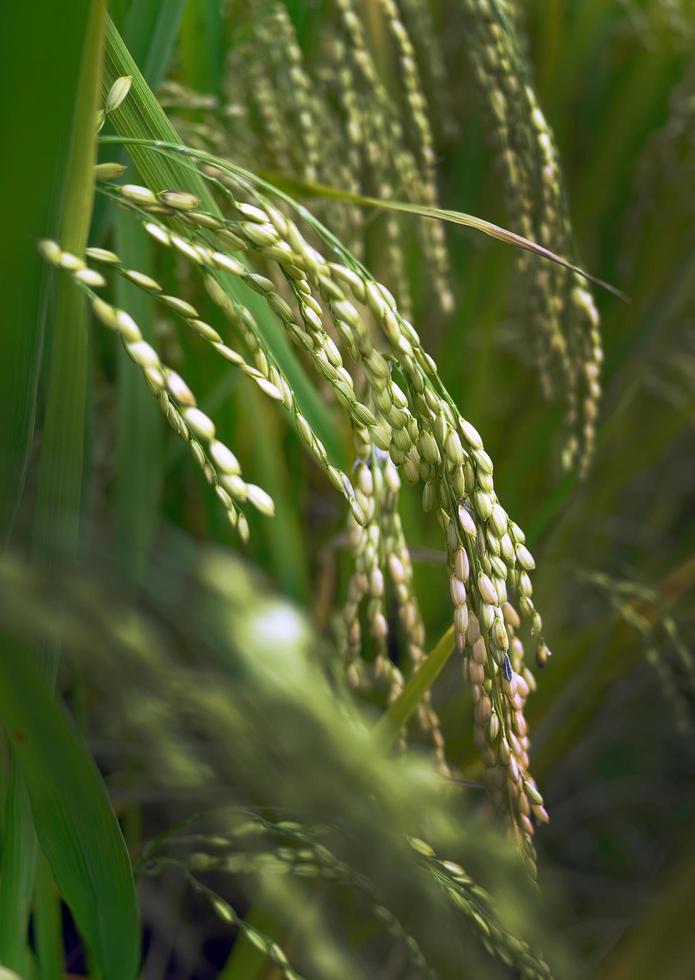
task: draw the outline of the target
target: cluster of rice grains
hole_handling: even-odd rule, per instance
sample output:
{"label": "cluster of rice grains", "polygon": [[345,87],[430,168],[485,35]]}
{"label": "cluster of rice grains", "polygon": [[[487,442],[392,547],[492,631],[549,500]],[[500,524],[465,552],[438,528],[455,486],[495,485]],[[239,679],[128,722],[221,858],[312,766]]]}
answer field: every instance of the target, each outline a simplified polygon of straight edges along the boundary
{"label": "cluster of rice grains", "polygon": [[[354,566],[343,614],[343,635],[348,682],[353,690],[372,699],[380,693],[382,702],[391,703],[402,692],[404,681],[403,671],[411,672],[419,666],[424,656],[425,630],[414,589],[412,563],[398,511],[400,480],[397,469],[388,453],[363,438],[358,441],[356,469],[356,493],[359,504],[367,519],[363,525],[350,515],[349,540]],[[445,744],[429,690],[419,703],[414,720],[417,732],[430,741],[438,767],[446,777],[450,774],[445,755]],[[387,645],[394,633],[385,608],[386,581],[392,585],[396,619],[401,633],[400,642]],[[363,638],[360,614],[362,605],[372,647],[368,652]],[[398,667],[389,654],[400,652]]]}
{"label": "cluster of rice grains", "polygon": [[[316,43],[301,45],[284,3],[251,0],[228,59],[228,91],[225,99],[189,91],[177,83],[168,83],[163,91],[166,106],[180,113],[176,123],[189,144],[236,160],[254,171],[265,170],[351,193],[437,206],[435,125],[446,147],[456,130],[457,114],[452,111],[445,54],[458,64],[459,56],[471,67],[481,105],[484,131],[493,143],[506,193],[509,221],[515,231],[563,256],[572,255],[573,242],[556,147],[533,88],[521,41],[519,5],[505,0],[453,0],[443,16],[462,17],[464,31],[452,33],[443,52],[428,5],[410,0],[335,0],[328,8]],[[519,253],[519,300],[527,308],[517,319],[520,352],[531,351],[546,396],[564,401],[566,435],[562,455],[563,466],[585,475],[594,450],[602,357],[599,317],[590,291],[579,275]],[[364,257],[390,288],[405,316],[412,317],[414,305],[405,249],[413,223],[388,210],[372,223],[355,204],[313,199],[312,209],[357,257]],[[450,312],[454,304],[443,223],[422,218],[417,223],[428,274],[419,278],[428,290],[422,309]]]}
{"label": "cluster of rice grains", "polygon": [[[504,183],[511,227],[524,236],[566,257],[573,252],[571,227],[563,190],[556,146],[531,84],[515,23],[516,5],[505,0],[459,0],[464,13],[466,51],[476,82],[484,120],[484,131],[493,144]],[[518,254],[519,279],[528,298],[532,332],[529,339],[546,397],[564,397],[567,436],[563,453],[563,466],[585,473],[593,453],[599,399],[602,356],[599,317],[587,284],[576,274],[529,257],[527,253]]]}
{"label": "cluster of rice grains", "polygon": [[[209,292],[253,359],[252,366],[185,300],[164,294],[158,282],[122,265],[114,252],[92,248],[87,256],[154,296],[289,412],[299,436],[350,507],[355,568],[345,610],[348,679],[355,687],[372,682],[383,685],[390,700],[399,693],[404,679],[385,649],[389,626],[384,600],[385,577],[392,583],[400,630],[405,640],[401,669],[411,671],[423,657],[424,631],[413,589],[411,563],[397,511],[399,473],[410,483],[424,482],[423,507],[436,513],[445,536],[456,641],[475,703],[475,734],[493,799],[512,817],[522,852],[533,868],[533,821],[547,819],[540,795],[529,772],[529,745],[523,705],[534,683],[518,633],[523,619],[536,639],[539,664],[547,660],[540,617],[534,607],[529,573],[534,565],[520,529],[510,520],[495,496],[490,459],[475,428],[459,414],[413,326],[401,316],[392,295],[345,252],[341,262],[330,262],[305,239],[297,224],[235,170],[203,164],[200,171],[223,196],[224,217],[202,210],[194,195],[167,190],[156,193],[145,187],[101,182],[101,188],[138,216],[151,236],[164,247],[174,248],[201,273]],[[244,480],[233,452],[216,438],[214,423],[196,407],[194,396],[182,378],[165,366],[129,316],[98,297],[94,291],[106,285],[103,275],[52,243],[42,243],[45,258],[69,272],[90,297],[96,318],[118,333],[178,434],[186,440],[242,537],[249,533],[242,507],[247,502],[270,514],[273,501],[258,487]],[[239,278],[261,295],[299,349],[304,350],[350,418],[359,453],[354,480],[330,464],[323,445],[297,407],[289,383],[274,363],[250,312],[230,299],[219,278],[220,272]],[[439,723],[429,701],[422,702],[416,724],[430,738],[442,770],[447,771]],[[362,642],[358,608],[363,601],[375,656],[368,665],[361,657]],[[268,275],[251,272],[232,251],[263,265]],[[355,380],[343,364],[344,353],[353,361]],[[115,175],[102,165],[100,177]]]}
{"label": "cluster of rice grains", "polygon": [[[393,0],[378,0],[363,19],[365,7],[359,0],[335,0],[322,25],[320,40],[308,53],[299,44],[294,25],[283,2],[250,2],[249,14],[229,55],[227,101],[189,91],[177,83],[166,83],[163,103],[176,112],[177,127],[191,146],[213,150],[257,171],[264,170],[358,194],[438,205],[435,175],[436,157],[428,101],[423,85],[419,60],[398,6]],[[371,255],[406,315],[410,315],[412,299],[403,243],[409,241],[412,222],[390,212],[367,222],[359,207],[335,201],[312,201],[312,208],[356,256]],[[448,314],[454,307],[444,229],[440,223],[423,219],[416,221],[428,267],[427,285],[429,306]],[[392,78],[370,43],[367,21],[381,20],[379,30],[390,40],[395,63]],[[433,80],[442,76],[444,66],[430,30],[426,72]]]}
{"label": "cluster of rice grains", "polygon": [[[368,690],[389,704],[424,657],[425,634],[413,583],[412,564],[398,513],[399,480],[423,485],[423,508],[435,514],[444,534],[456,645],[475,706],[474,734],[493,801],[509,817],[526,864],[534,872],[533,825],[548,820],[542,798],[529,771],[529,741],[523,707],[536,682],[527,665],[522,635],[531,635],[539,667],[549,656],[532,596],[533,561],[520,530],[496,498],[491,461],[474,426],[462,417],[394,294],[308,212],[247,171],[205,151],[157,145],[156,150],[195,165],[217,200],[214,207],[183,191],[116,183],[124,169],[113,163],[97,167],[98,188],[141,222],[152,239],[200,276],[226,327],[206,323],[188,301],[165,293],[158,281],[124,265],[114,252],[92,247],[85,257],[150,294],[286,411],[300,439],[350,508],[349,540],[355,564],[342,617],[347,678],[354,690]],[[259,7],[259,40],[274,57],[259,59],[245,89],[210,122],[208,132],[188,133],[192,141],[225,151],[224,133],[214,120],[248,113],[263,130],[258,142],[307,181],[339,177],[344,186],[386,194],[386,187],[430,204],[436,202],[433,140],[415,52],[405,25],[414,5],[404,4],[405,22],[393,0],[380,0],[378,9],[393,42],[404,94],[403,112],[396,108],[376,69],[359,12],[351,0],[337,0],[331,41],[336,71],[310,74],[282,4]],[[474,63],[494,107],[514,212],[523,233],[561,251],[569,236],[553,143],[521,72],[508,21],[495,3],[462,1],[475,24]],[[247,538],[246,503],[272,515],[274,503],[262,489],[244,479],[234,452],[217,439],[213,421],[198,408],[190,388],[145,341],[131,317],[96,294],[108,284],[103,274],[52,242],[43,242],[41,251],[50,262],[67,271],[88,295],[96,318],[119,335],[178,435],[186,441],[241,537]],[[592,445],[600,356],[597,319],[589,292],[575,281],[529,262],[542,329],[538,348],[545,375],[561,377],[573,425],[581,418],[582,434],[568,449],[568,461],[587,460]],[[250,310],[236,299],[235,279],[254,290],[317,372],[327,392],[348,415],[358,459],[351,477],[331,463]],[[441,224],[423,222],[437,295],[445,309],[451,305]],[[428,696],[421,703],[412,724],[431,744],[441,771],[449,773],[439,721]],[[272,101],[287,64],[272,66],[273,58],[290,60],[296,128],[291,140],[273,114],[283,109]],[[327,205],[322,216],[360,251],[359,211]],[[271,9],[272,28],[288,42],[270,44],[263,12]],[[169,98],[182,107],[195,96],[170,85]],[[398,266],[398,226],[389,231],[394,269]],[[335,112],[346,114],[348,147],[340,139],[346,120],[335,121]],[[533,123],[520,137],[511,131],[529,117]],[[249,58],[242,44],[230,57]],[[247,75],[231,71],[237,88]],[[577,395],[580,373],[586,385],[581,398]]]}
{"label": "cluster of rice grains", "polygon": [[[199,884],[196,876],[203,873],[270,874],[320,880],[349,887],[367,909],[372,918],[392,939],[401,944],[419,975],[436,980],[440,975],[428,961],[415,936],[410,933],[393,911],[376,898],[374,884],[369,877],[338,857],[326,844],[320,827],[307,827],[291,820],[274,821],[247,809],[232,819],[232,829],[223,833],[200,832],[172,835],[162,848],[156,841],[147,849],[147,873],[157,874],[167,867],[182,869]],[[506,930],[496,915],[492,897],[455,861],[441,859],[424,840],[410,837],[408,843],[419,864],[449,896],[455,907],[464,914],[489,954],[499,958],[528,980],[552,977],[548,965],[527,944]],[[231,909],[224,917],[234,916],[234,921],[245,931],[254,929]],[[271,941],[261,933],[256,933],[253,943],[264,950]],[[220,898],[208,890],[208,897]]]}
{"label": "cluster of rice grains", "polygon": [[[198,408],[195,397],[182,377],[163,363],[154,347],[144,340],[139,327],[127,311],[117,308],[100,298],[93,290],[107,286],[105,277],[72,253],[62,250],[56,242],[45,240],[40,243],[40,251],[47,261],[71,274],[76,284],[89,295],[93,313],[98,320],[118,334],[128,355],[140,369],[148,386],[157,399],[167,420],[176,433],[189,444],[192,453],[225,509],[231,524],[237,529],[242,540],[247,540],[249,534],[248,521],[238,505],[248,502],[270,517],[275,512],[272,498],[259,486],[245,482],[236,456],[229,447],[217,439],[214,422]],[[135,270],[123,267],[115,253],[99,248],[89,248],[86,255],[95,261],[114,267],[137,286],[156,295],[169,308],[181,316],[200,334],[215,343],[217,348],[227,359],[244,367],[256,381],[264,380],[236,352],[226,347],[213,328],[198,319],[197,311],[186,301],[163,293],[162,288],[155,280]]]}

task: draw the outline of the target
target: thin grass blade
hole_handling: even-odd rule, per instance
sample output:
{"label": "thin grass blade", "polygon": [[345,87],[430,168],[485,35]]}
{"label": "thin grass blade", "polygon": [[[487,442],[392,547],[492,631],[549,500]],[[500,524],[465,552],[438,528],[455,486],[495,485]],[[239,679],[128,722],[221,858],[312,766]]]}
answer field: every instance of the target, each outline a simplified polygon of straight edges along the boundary
{"label": "thin grass blade", "polygon": [[614,286],[584,270],[570,261],[540,244],[487,220],[467,213],[406,202],[387,200],[357,194],[326,185],[305,182],[283,175],[271,174],[268,181],[280,188],[307,196],[327,198],[366,207],[403,213],[465,226],[511,246],[530,252],[565,268],[603,288],[627,303],[630,299]]}
{"label": "thin grass blade", "polygon": [[454,649],[454,632],[452,626],[442,636],[436,645],[423,661],[417,670],[408,681],[400,694],[380,719],[375,728],[375,735],[381,743],[387,746],[393,745],[402,729],[414,712],[424,696],[434,683],[449,659]]}

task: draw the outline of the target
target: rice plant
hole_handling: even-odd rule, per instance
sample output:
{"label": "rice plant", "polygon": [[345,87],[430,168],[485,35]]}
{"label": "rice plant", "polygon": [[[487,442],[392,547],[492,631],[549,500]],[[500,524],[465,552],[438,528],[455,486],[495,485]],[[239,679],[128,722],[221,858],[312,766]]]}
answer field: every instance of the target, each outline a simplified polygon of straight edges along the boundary
{"label": "rice plant", "polygon": [[687,206],[693,68],[687,2],[566,5],[485,0],[328,0],[320,5],[286,0],[76,0],[66,12],[43,2],[0,12],[3,92],[20,92],[1,107],[6,129],[5,329],[2,336],[0,627],[1,636],[0,970],[9,980],[83,975],[104,980],[236,978],[689,977],[694,949],[683,921],[692,885],[688,831],[693,821],[692,505],[692,216]]}

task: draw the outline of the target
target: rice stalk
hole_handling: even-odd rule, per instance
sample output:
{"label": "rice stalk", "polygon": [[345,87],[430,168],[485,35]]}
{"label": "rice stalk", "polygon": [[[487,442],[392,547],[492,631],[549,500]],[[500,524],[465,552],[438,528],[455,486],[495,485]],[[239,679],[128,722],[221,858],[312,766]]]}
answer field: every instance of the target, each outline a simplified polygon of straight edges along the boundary
{"label": "rice stalk", "polygon": [[[592,582],[615,614],[600,621],[558,562],[563,554],[587,568],[661,563],[664,546],[690,556],[691,345],[693,263],[688,254],[689,53],[666,39],[683,4],[646,2],[630,24],[620,10],[457,0],[323,3],[193,0],[158,103],[112,26],[98,127],[104,156],[92,172],[100,204],[89,235],[71,248],[58,226],[36,224],[45,188],[20,179],[12,190],[27,215],[9,241],[41,241],[48,280],[95,319],[84,478],[79,520],[94,542],[95,559],[30,566],[15,554],[0,555],[0,622],[11,644],[67,638],[61,690],[107,781],[140,876],[166,871],[163,882],[142,881],[142,921],[154,934],[143,972],[157,974],[168,955],[185,974],[212,932],[235,944],[229,978],[265,968],[312,977],[507,975],[570,976],[548,933],[570,939],[590,973],[615,941],[615,895],[621,895],[620,924],[637,922],[668,842],[693,818],[686,791],[691,752],[672,727],[691,729],[693,670],[683,589],[645,588],[656,569],[635,570],[635,582],[598,574]],[[558,153],[544,112],[558,131],[581,230],[601,276],[632,278],[633,312],[605,304],[607,406],[591,479],[580,484],[570,472],[552,490],[544,461],[561,412],[539,412],[525,369],[492,348],[509,278],[503,249],[468,249],[448,230],[456,279],[440,281],[434,238],[456,223],[523,249],[509,312],[519,321],[520,361],[530,353],[565,412],[567,465],[586,472],[600,392],[601,337],[590,288],[574,261]],[[81,933],[106,892],[82,879],[81,798],[58,761],[36,767],[35,794],[57,786],[68,820],[41,826],[82,907]],[[32,923],[15,938],[16,908],[0,931],[23,946],[19,974],[61,972],[60,899],[44,872],[36,878]],[[155,77],[177,33],[152,0],[114,0],[112,13]],[[535,874],[534,842],[561,872],[573,909],[560,927],[546,869],[542,918],[517,880],[513,841]],[[246,551],[287,592],[308,599],[322,628],[335,624],[336,644],[312,638],[301,618],[228,554],[240,545],[229,531],[230,509]],[[17,837],[16,777],[0,775],[4,803],[2,887],[31,852]],[[43,416],[47,386],[31,370],[21,383],[23,467],[44,434],[26,427],[37,389]],[[675,963],[660,932],[656,952],[619,940],[605,975],[627,963]],[[35,464],[20,473],[11,461],[9,501],[28,479],[16,536],[34,503]],[[202,807],[204,827],[160,834],[150,850],[141,837]],[[512,232],[452,208],[496,210],[506,187]],[[464,301],[444,332],[436,295],[454,287]],[[536,670],[549,660],[545,636],[561,638],[562,657],[536,693]],[[149,431],[160,431],[163,414],[181,436],[149,457]],[[679,881],[654,921],[683,924],[672,895],[689,894]],[[461,79],[464,60],[479,80],[478,110]],[[8,746],[22,759],[21,729],[8,727]],[[23,330],[10,282],[7,321]],[[498,170],[489,172],[482,136],[491,137]],[[105,568],[127,527],[128,541],[109,575]],[[548,796],[553,826],[535,837]],[[452,209],[428,203],[427,181]],[[190,492],[199,469],[212,492]],[[52,701],[29,720],[58,717]],[[674,576],[691,582],[691,559]],[[178,466],[190,445],[196,466]],[[669,116],[669,91],[684,79]],[[634,207],[626,199],[635,172]]]}
{"label": "rice stalk", "polygon": [[[33,529],[34,551],[53,560],[75,553],[78,541],[84,452],[87,355],[84,306],[78,294],[59,283],[50,330],[46,406]],[[3,873],[0,877],[0,961],[24,973],[27,962],[29,913],[35,875],[37,848],[35,822],[38,818],[16,756],[11,753],[9,786],[4,802],[3,841]],[[93,198],[92,169],[97,155],[93,129],[101,70],[105,4],[96,1],[84,10],[84,44],[80,53],[79,94],[71,121],[71,132],[65,168],[65,182],[61,232],[79,251],[83,249],[88,234]],[[39,660],[42,679],[52,692],[56,683],[60,645],[59,633],[40,649]]]}
{"label": "rice stalk", "polygon": [[[413,128],[416,135],[415,141],[416,153],[419,163],[424,204],[433,207],[437,205],[437,191],[434,177],[435,157],[434,142],[429,119],[428,107],[421,81],[415,53],[410,37],[394,0],[378,0],[397,52],[404,90]],[[448,270],[446,246],[442,225],[434,224],[428,236],[438,288],[437,292],[444,312],[450,312],[454,302],[452,294],[446,287],[449,274]]]}
{"label": "rice stalk", "polygon": [[[463,0],[462,11],[473,42],[467,47],[480,98],[483,104],[487,130],[494,145],[503,177],[511,223],[522,235],[564,255],[572,252],[570,223],[562,183],[557,149],[533,88],[514,22],[506,5],[497,0]],[[524,255],[518,259],[520,283],[528,299],[534,330],[530,339],[546,397],[562,396],[565,401],[565,423],[567,431],[562,464],[585,475],[594,449],[596,420],[600,395],[600,371],[603,358],[599,318],[591,294],[576,276],[530,264]]]}
{"label": "rice stalk", "polygon": [[[254,176],[208,154],[150,143],[153,150],[200,159],[200,173],[222,194],[228,214],[223,219],[223,248],[258,254],[280,268],[301,316],[297,321],[269,279],[250,272],[225,251],[215,252],[184,242],[178,247],[185,253],[193,249],[201,265],[221,265],[248,280],[279,313],[291,340],[306,351],[350,415],[363,462],[371,448],[387,453],[409,483],[424,482],[424,510],[434,509],[446,539],[456,644],[464,658],[464,676],[470,684],[475,705],[475,741],[479,748],[492,798],[498,807],[510,814],[529,869],[533,869],[533,820],[548,820],[542,799],[529,772],[529,743],[523,703],[535,686],[518,632],[523,618],[537,638],[537,662],[542,667],[550,656],[542,635],[542,622],[533,602],[530,576],[534,561],[524,544],[524,535],[498,502],[492,478],[493,465],[474,426],[460,416],[411,324],[402,318],[390,294],[304,209],[297,211],[343,260],[330,263],[303,236],[295,222],[269,202],[270,185],[262,181],[263,195]],[[367,529],[368,565],[358,569],[360,579],[372,583],[369,614],[376,655],[374,670],[388,678],[389,700],[397,698],[403,685],[398,671],[383,654],[388,629],[381,596],[377,553],[381,546],[379,528],[369,529],[376,509],[369,495],[369,481],[357,489],[337,471],[333,483],[347,498],[355,523]],[[195,198],[166,190],[158,196],[147,188],[127,185],[117,192],[145,210],[189,222],[198,204]],[[341,345],[363,372],[373,410],[355,399],[352,378],[343,365]],[[299,434],[332,474],[330,467],[312,433],[304,428],[296,416]],[[356,666],[355,651],[360,638],[353,613],[349,616],[350,666]],[[193,321],[198,315],[179,300],[168,298]],[[329,337],[324,318],[330,322],[338,344]],[[291,206],[291,199],[282,194],[278,202]],[[208,239],[217,232],[208,226],[203,230]],[[385,349],[386,358],[375,347],[376,339]],[[394,366],[403,386],[394,381]],[[441,763],[443,759],[441,741],[437,739]],[[512,605],[508,587],[517,595]]]}

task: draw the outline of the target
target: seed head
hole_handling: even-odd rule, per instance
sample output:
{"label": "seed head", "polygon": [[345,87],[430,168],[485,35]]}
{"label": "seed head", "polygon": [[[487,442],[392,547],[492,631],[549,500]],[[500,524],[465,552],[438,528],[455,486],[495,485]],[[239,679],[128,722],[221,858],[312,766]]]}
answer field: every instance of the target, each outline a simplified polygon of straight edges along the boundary
{"label": "seed head", "polygon": [[474,505],[477,513],[482,520],[486,520],[491,516],[493,504],[493,500],[489,494],[483,491],[476,491],[474,495]]}
{"label": "seed head", "polygon": [[217,440],[213,440],[208,446],[210,457],[216,468],[224,473],[232,475],[240,475],[241,469],[238,460],[232,451],[224,444]]}
{"label": "seed head", "polygon": [[106,162],[95,165],[94,169],[95,179],[98,181],[113,181],[119,179],[126,172],[127,168],[125,165],[115,162]]}
{"label": "seed head", "polygon": [[462,418],[460,420],[460,427],[465,440],[472,449],[477,450],[481,449],[483,445],[480,435],[473,425],[466,420]]}
{"label": "seed head", "polygon": [[492,638],[497,647],[505,652],[508,649],[509,643],[508,635],[503,620],[497,615],[493,621],[491,631]]}
{"label": "seed head", "polygon": [[[91,302],[93,313],[103,324],[111,329],[117,329],[117,311],[109,304],[98,297],[93,297]],[[133,323],[135,330],[132,340],[140,339],[141,335],[136,325]]]}
{"label": "seed head", "polygon": [[121,187],[120,192],[126,199],[136,204],[149,205],[153,205],[157,203],[157,199],[155,195],[149,188],[138,185],[130,184],[126,184]]}
{"label": "seed head", "polygon": [[94,247],[87,248],[85,253],[87,257],[95,261],[113,265],[121,263],[117,254],[111,251],[105,249]]}
{"label": "seed head", "polygon": [[274,516],[275,510],[274,502],[271,496],[264,490],[260,487],[254,484],[247,484],[247,500],[262,513],[268,516]]}
{"label": "seed head", "polygon": [[[110,324],[103,320],[107,326],[111,325],[116,328],[123,340],[126,344],[138,343],[142,338],[141,333],[137,325],[131,316],[124,310],[114,310],[113,324]],[[96,300],[93,304],[93,309],[97,312]]]}
{"label": "seed head", "polygon": [[160,225],[153,222],[146,222],[144,227],[148,234],[164,246],[169,246],[171,243],[171,237],[168,231]]}
{"label": "seed head", "polygon": [[199,315],[196,309],[190,304],[176,296],[166,295],[162,295],[161,300],[176,312],[189,319],[197,319]]}
{"label": "seed head", "polygon": [[59,245],[54,241],[47,239],[42,239],[38,245],[38,249],[43,258],[51,264],[55,266],[59,266],[61,261],[62,251]]}
{"label": "seed head", "polygon": [[446,437],[445,448],[448,461],[454,466],[459,466],[463,463],[465,458],[463,448],[458,434],[451,429]]}
{"label": "seed head", "polygon": [[467,552],[464,548],[458,548],[455,555],[455,563],[454,565],[455,573],[458,579],[465,583],[468,579],[470,571],[470,565]]}
{"label": "seed head", "polygon": [[490,518],[490,522],[497,536],[501,538],[506,532],[508,521],[507,515],[503,508],[498,504],[494,504]]}
{"label": "seed head", "polygon": [[140,341],[128,343],[126,348],[129,355],[136,364],[144,369],[153,369],[158,370],[160,363],[158,355],[152,346],[141,339]]}
{"label": "seed head", "polygon": [[187,407],[195,407],[196,402],[192,392],[184,380],[175,371],[168,371],[166,375],[166,388],[178,404]]}
{"label": "seed head", "polygon": [[104,113],[108,114],[119,108],[127,96],[131,88],[132,80],[132,76],[120,76],[113,84],[107,96],[104,109]]}
{"label": "seed head", "polygon": [[158,197],[161,202],[167,206],[180,211],[191,211],[196,209],[200,202],[196,196],[190,193],[171,190],[167,190],[159,193]]}
{"label": "seed head", "polygon": [[185,408],[182,414],[186,423],[195,435],[207,442],[213,440],[215,436],[215,426],[211,419],[204,413],[195,407]]}
{"label": "seed head", "polygon": [[484,573],[480,573],[477,580],[478,590],[483,600],[488,603],[494,605],[498,604],[498,596],[494,586],[490,578]]}
{"label": "seed head", "polygon": [[78,271],[85,268],[84,260],[70,252],[62,251],[60,256],[59,263],[60,267],[70,272],[76,273]]}
{"label": "seed head", "polygon": [[471,537],[475,538],[477,534],[477,529],[473,518],[465,505],[461,504],[458,509],[458,516],[461,527],[464,532]]}
{"label": "seed head", "polygon": [[529,550],[522,544],[518,544],[516,550],[516,557],[518,562],[525,571],[532,571],[535,567],[535,561]]}
{"label": "seed head", "polygon": [[450,578],[450,588],[452,603],[457,607],[466,605],[466,589],[464,583],[453,574]]}
{"label": "seed head", "polygon": [[96,270],[84,267],[86,268],[78,269],[75,273],[75,279],[90,287],[100,288],[106,286],[106,281],[102,275]]}

